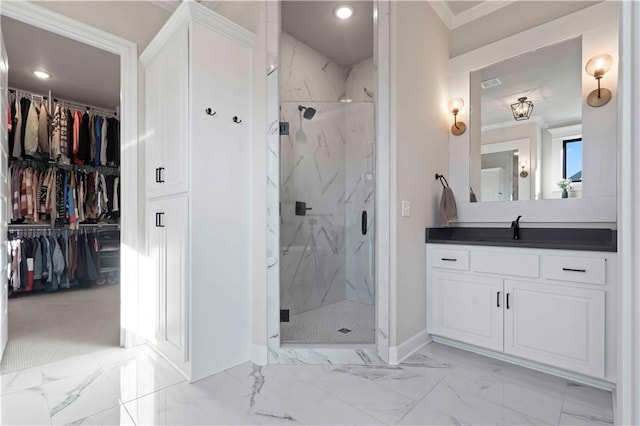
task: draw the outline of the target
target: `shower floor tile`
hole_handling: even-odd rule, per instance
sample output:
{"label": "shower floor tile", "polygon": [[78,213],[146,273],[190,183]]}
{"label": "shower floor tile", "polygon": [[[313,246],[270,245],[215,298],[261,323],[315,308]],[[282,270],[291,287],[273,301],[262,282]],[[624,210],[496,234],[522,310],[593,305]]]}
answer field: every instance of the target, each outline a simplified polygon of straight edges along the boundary
{"label": "shower floor tile", "polygon": [[291,316],[289,323],[281,323],[281,343],[374,343],[374,306],[346,300]]}

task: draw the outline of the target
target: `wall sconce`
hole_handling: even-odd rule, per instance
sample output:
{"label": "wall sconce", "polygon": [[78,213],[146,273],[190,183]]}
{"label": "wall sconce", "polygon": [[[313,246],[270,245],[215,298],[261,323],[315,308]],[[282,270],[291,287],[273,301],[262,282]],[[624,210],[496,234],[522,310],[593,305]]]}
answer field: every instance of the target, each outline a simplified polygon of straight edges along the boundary
{"label": "wall sconce", "polygon": [[464,122],[457,122],[457,114],[460,112],[464,105],[464,102],[462,98],[454,98],[449,101],[448,106],[449,110],[454,116],[454,123],[451,127],[451,133],[457,136],[462,135],[466,130],[466,126]]}
{"label": "wall sconce", "polygon": [[600,81],[604,74],[609,71],[613,63],[613,57],[607,54],[603,54],[591,58],[587,63],[585,67],[586,72],[597,80],[598,88],[590,93],[587,98],[588,105],[595,107],[599,107],[608,103],[611,98],[611,91],[600,86]]}
{"label": "wall sconce", "polygon": [[528,101],[526,97],[520,97],[517,102],[511,105],[512,113],[515,120],[518,121],[526,120],[530,118],[534,106],[532,101]]}
{"label": "wall sconce", "polygon": [[521,170],[519,174],[520,178],[524,178],[528,177],[529,173],[526,169],[527,167],[527,163],[526,161],[522,161],[520,164]]}

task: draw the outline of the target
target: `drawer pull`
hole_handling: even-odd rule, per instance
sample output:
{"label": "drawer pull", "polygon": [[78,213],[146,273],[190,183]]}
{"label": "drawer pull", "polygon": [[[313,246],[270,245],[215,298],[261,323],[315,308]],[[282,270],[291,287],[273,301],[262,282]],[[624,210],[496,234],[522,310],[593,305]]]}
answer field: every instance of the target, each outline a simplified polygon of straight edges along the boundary
{"label": "drawer pull", "polygon": [[500,296],[501,292],[499,290],[497,293],[497,306],[499,309],[500,305]]}
{"label": "drawer pull", "polygon": [[444,261],[455,262],[458,260],[455,258],[441,258],[441,261]]}
{"label": "drawer pull", "polygon": [[157,212],[156,215],[156,227],[165,227],[163,223],[162,224],[162,219],[164,215],[164,212]]}
{"label": "drawer pull", "polygon": [[562,270],[564,271],[577,272],[586,273],[586,269],[581,269],[567,268],[563,267]]}
{"label": "drawer pull", "polygon": [[506,309],[510,309],[509,297],[510,295],[508,292],[506,295]]}

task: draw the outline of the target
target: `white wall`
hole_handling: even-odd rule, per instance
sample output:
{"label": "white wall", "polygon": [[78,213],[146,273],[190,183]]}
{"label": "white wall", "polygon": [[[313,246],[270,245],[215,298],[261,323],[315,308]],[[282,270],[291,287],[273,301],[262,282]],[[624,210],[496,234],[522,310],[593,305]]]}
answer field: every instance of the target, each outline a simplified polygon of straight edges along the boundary
{"label": "white wall", "polygon": [[[447,159],[448,153],[448,131],[452,118],[446,111],[449,94],[449,31],[427,2],[391,1],[390,17],[391,35],[390,41],[391,61],[391,262],[390,304],[391,346],[397,346],[426,328],[426,308],[425,227],[436,226],[440,189],[433,176],[436,172],[448,175]],[[411,217],[400,217],[401,200],[411,200],[412,212]]]}

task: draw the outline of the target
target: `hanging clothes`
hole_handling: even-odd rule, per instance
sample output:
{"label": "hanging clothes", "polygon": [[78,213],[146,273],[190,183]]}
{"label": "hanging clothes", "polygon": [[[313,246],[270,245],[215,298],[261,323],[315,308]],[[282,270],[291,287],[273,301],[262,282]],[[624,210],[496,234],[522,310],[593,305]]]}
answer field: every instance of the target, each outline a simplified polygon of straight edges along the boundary
{"label": "hanging clothes", "polygon": [[34,157],[38,151],[38,142],[39,120],[39,114],[36,108],[35,102],[30,102],[29,105],[27,118],[25,122],[24,143],[24,147],[23,156],[27,156]]}
{"label": "hanging clothes", "polygon": [[50,152],[50,119],[48,110],[46,104],[43,102],[41,102],[39,110],[38,123],[38,151],[41,155],[42,158],[49,158]]}

